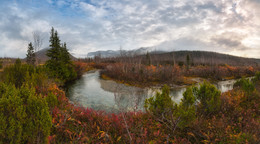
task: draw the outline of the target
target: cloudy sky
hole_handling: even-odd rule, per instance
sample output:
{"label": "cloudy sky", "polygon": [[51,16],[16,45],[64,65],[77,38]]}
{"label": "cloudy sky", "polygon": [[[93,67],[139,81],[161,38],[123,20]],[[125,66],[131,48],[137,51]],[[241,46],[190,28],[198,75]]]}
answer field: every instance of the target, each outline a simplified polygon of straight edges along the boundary
{"label": "cloudy sky", "polygon": [[38,32],[44,40],[42,48],[48,47],[49,33],[52,26],[58,31],[62,42],[66,42],[71,53],[78,57],[82,57],[89,52],[100,50],[117,50],[121,47],[126,50],[144,47],[152,47],[158,50],[201,50],[218,52],[241,56],[260,58],[260,0],[0,0],[0,57],[6,56],[25,58],[28,42],[33,41],[32,32]]}

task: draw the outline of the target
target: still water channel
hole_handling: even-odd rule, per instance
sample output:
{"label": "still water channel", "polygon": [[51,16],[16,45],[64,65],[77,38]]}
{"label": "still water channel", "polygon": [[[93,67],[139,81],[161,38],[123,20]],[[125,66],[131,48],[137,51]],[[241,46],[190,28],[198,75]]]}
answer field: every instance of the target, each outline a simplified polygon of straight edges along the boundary
{"label": "still water channel", "polygon": [[[81,106],[94,109],[96,110],[100,110],[108,112],[133,111],[144,110],[143,108],[145,99],[154,95],[160,89],[152,88],[140,88],[117,83],[111,80],[104,80],[99,78],[100,72],[98,71],[93,71],[87,73],[83,75],[81,79],[78,80],[68,88],[67,93],[70,101]],[[221,81],[215,84],[215,85],[221,92],[225,92],[229,90],[233,89],[233,85],[236,80],[229,80],[225,81]],[[179,103],[182,97],[182,95],[186,89],[185,87],[181,88],[177,88],[171,89],[170,94],[175,102]]]}

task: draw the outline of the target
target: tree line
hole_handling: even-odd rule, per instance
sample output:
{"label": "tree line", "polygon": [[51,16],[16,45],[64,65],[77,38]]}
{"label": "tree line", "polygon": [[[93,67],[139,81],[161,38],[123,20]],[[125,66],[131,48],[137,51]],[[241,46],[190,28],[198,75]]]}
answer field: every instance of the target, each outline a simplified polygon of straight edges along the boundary
{"label": "tree line", "polygon": [[[50,48],[47,53],[46,55],[50,58],[45,64],[47,69],[48,69],[51,76],[54,77],[58,78],[66,82],[70,81],[76,78],[78,76],[73,68],[72,59],[71,61],[70,55],[67,48],[66,42],[62,43],[61,43],[57,30],[56,30],[52,27],[50,34],[50,41],[49,39],[50,44],[49,46]],[[27,52],[26,59],[27,64],[35,66],[37,57],[36,59],[35,49],[40,46],[39,45],[40,42],[38,40],[41,38],[36,38],[36,40],[35,44],[33,46],[32,42],[29,43]]]}

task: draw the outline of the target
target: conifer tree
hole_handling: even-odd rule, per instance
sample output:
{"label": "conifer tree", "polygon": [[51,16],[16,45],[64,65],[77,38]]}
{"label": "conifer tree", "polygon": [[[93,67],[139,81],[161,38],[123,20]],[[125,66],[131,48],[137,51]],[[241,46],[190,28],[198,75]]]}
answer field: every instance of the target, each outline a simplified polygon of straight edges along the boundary
{"label": "conifer tree", "polygon": [[27,64],[34,65],[35,65],[35,59],[36,61],[35,56],[34,48],[31,42],[28,44],[28,46],[27,55],[25,56],[27,56],[26,59]]}
{"label": "conifer tree", "polygon": [[190,67],[190,56],[189,53],[186,57],[186,61],[187,69],[188,71]]}
{"label": "conifer tree", "polygon": [[151,64],[151,57],[149,52],[147,51],[146,57],[147,61],[147,65],[150,66]]}
{"label": "conifer tree", "polygon": [[4,68],[3,67],[3,62],[4,61],[0,60],[0,69]]}
{"label": "conifer tree", "polygon": [[60,50],[60,40],[58,34],[58,32],[54,30],[53,26],[52,28],[51,31],[50,35],[51,34],[49,42],[50,42],[49,48],[50,46],[50,48],[47,53],[47,56],[50,57],[51,60],[59,60]]}
{"label": "conifer tree", "polygon": [[58,37],[58,32],[53,29],[52,27],[50,35],[51,34],[49,42],[50,42],[50,48],[47,53],[47,56],[50,57],[50,61],[49,59],[46,63],[47,68],[50,70],[51,74],[51,75],[64,81],[65,82],[73,79],[76,78],[76,73],[73,67],[72,61],[71,61],[69,52],[68,52],[66,43],[62,44],[60,42],[59,35]]}
{"label": "conifer tree", "polygon": [[67,49],[67,46],[65,41],[61,48],[61,52],[63,61],[66,63],[70,63],[71,61],[70,55]]}

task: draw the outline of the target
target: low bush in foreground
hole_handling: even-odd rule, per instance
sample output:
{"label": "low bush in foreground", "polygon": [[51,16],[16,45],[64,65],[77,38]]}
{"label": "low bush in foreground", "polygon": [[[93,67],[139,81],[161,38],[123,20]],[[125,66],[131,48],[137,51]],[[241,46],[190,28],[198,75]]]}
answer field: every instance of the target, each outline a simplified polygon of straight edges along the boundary
{"label": "low bush in foreground", "polygon": [[41,95],[37,95],[34,89],[28,88],[28,86],[24,86],[18,89],[11,85],[7,85],[3,83],[0,83],[0,124],[1,122],[0,129],[0,135],[1,143],[46,143],[47,139],[50,134],[51,124],[51,118],[48,105],[45,99]]}

